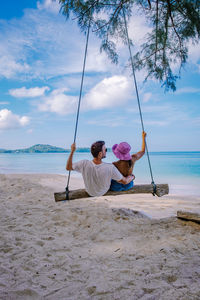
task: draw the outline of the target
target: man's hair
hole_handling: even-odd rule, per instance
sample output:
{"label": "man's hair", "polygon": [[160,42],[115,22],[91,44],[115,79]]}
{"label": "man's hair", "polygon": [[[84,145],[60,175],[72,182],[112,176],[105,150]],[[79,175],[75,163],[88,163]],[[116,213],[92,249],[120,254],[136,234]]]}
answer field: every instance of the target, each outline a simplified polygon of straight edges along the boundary
{"label": "man's hair", "polygon": [[98,141],[94,143],[91,145],[91,153],[95,159],[96,158],[97,158],[100,151],[101,153],[102,149],[103,145],[105,145],[105,142],[103,141]]}

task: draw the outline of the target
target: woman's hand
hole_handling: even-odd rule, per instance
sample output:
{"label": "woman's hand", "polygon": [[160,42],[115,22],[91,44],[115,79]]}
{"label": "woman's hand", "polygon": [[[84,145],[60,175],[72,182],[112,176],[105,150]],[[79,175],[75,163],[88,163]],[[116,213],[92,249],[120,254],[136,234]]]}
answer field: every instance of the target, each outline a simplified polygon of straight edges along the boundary
{"label": "woman's hand", "polygon": [[132,174],[131,175],[133,179],[134,180],[135,180],[135,176],[136,175]]}
{"label": "woman's hand", "polygon": [[146,134],[147,136],[146,132],[143,131],[142,134],[143,139],[146,138]]}
{"label": "woman's hand", "polygon": [[76,150],[76,144],[74,142],[71,146],[71,151],[73,154]]}

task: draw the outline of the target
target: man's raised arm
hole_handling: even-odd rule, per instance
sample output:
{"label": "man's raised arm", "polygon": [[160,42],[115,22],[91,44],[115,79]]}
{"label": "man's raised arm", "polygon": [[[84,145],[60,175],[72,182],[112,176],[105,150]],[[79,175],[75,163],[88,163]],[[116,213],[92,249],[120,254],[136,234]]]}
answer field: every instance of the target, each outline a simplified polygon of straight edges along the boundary
{"label": "man's raised arm", "polygon": [[72,165],[73,155],[76,149],[76,145],[74,142],[71,146],[71,152],[68,158],[66,165],[66,170],[70,171],[73,170]]}

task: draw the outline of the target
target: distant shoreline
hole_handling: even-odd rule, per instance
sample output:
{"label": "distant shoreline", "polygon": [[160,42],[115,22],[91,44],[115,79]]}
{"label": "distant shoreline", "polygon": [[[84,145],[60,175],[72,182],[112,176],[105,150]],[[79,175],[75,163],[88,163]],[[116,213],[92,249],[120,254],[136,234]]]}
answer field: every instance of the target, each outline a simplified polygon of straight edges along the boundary
{"label": "distant shoreline", "polygon": [[[20,149],[10,150],[4,149],[0,149],[0,153],[70,153],[70,149],[66,149],[50,145],[46,144],[37,144],[28,148]],[[90,152],[90,148],[77,148],[76,152]]]}
{"label": "distant shoreline", "polygon": [[[70,149],[66,149],[59,147],[54,146],[47,144],[37,144],[28,148],[11,150],[3,149],[0,148],[0,154],[3,153],[70,153],[71,150]],[[156,154],[157,155],[168,155],[173,154],[171,155],[180,154],[178,155],[183,154],[189,153],[192,154],[199,154],[200,152],[200,151],[153,151],[149,153],[152,155]],[[76,149],[77,154],[78,153],[90,153],[90,147],[80,147]],[[112,150],[111,148],[107,148],[108,152],[112,152]]]}
{"label": "distant shoreline", "polygon": [[[10,150],[4,149],[0,149],[0,154],[32,154],[53,153],[57,154],[62,153],[70,153],[70,149],[56,150],[34,150],[22,149]],[[200,154],[200,151],[153,151],[148,153],[151,155],[176,155],[192,154]],[[75,150],[78,153],[90,153],[90,149],[80,148],[79,148]],[[108,153],[109,152],[112,152],[111,148],[107,148]]]}

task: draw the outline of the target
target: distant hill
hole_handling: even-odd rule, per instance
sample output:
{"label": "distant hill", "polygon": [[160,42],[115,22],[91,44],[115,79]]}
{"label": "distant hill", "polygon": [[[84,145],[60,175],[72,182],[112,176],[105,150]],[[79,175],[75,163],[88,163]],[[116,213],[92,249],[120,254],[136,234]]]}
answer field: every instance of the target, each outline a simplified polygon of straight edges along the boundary
{"label": "distant hill", "polygon": [[69,152],[69,150],[53,146],[49,145],[39,144],[37,144],[28,148],[22,149],[10,150],[0,149],[0,153],[50,153],[65,152]]}
{"label": "distant hill", "polygon": [[[54,146],[42,144],[37,144],[28,148],[22,149],[11,150],[1,149],[0,148],[0,153],[69,153],[70,151],[70,149],[66,149]],[[90,152],[90,149],[88,148],[77,148],[76,152]]]}

